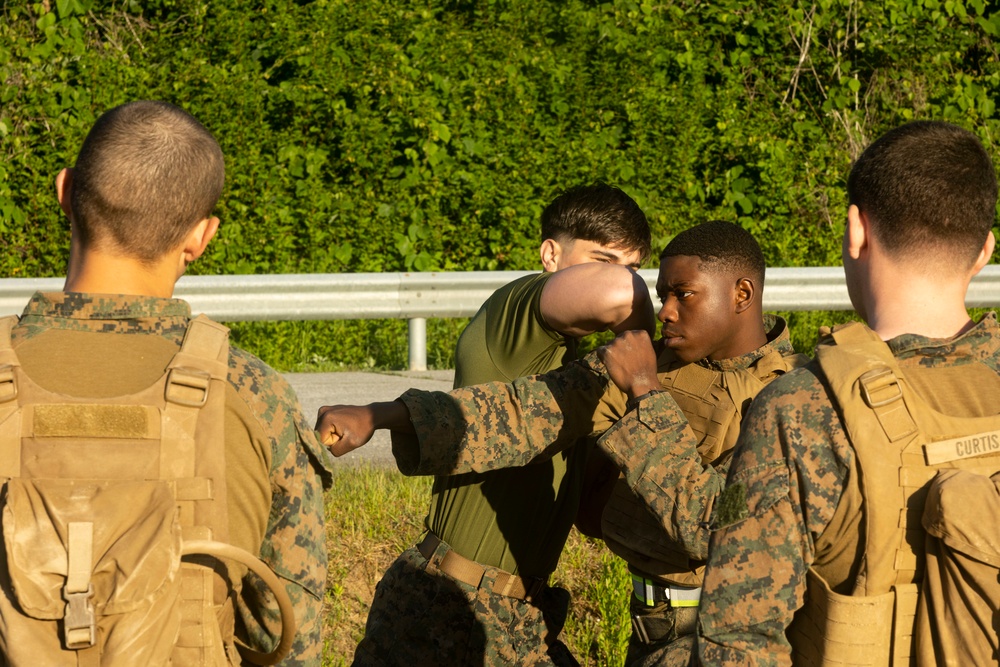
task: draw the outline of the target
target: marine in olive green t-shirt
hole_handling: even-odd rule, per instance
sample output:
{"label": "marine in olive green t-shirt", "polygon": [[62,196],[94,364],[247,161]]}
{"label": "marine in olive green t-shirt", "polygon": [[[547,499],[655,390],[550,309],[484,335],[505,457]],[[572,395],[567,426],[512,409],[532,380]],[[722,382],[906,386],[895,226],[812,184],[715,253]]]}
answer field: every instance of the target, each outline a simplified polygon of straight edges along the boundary
{"label": "marine in olive green t-shirt", "polygon": [[[587,448],[572,447],[545,462],[518,468],[435,478],[427,527],[462,556],[518,575],[545,578],[554,570],[577,511]],[[539,311],[542,291],[552,272],[520,278],[496,291],[484,304],[460,337],[456,350],[456,387],[495,381],[508,382],[519,377],[547,372],[576,357],[576,341],[548,327]]]}

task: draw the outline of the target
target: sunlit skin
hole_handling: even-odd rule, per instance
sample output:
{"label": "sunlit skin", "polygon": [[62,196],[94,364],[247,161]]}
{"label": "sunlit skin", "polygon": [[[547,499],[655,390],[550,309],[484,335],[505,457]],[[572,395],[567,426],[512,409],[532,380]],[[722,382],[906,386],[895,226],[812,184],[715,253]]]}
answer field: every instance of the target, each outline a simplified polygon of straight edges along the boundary
{"label": "sunlit skin", "polygon": [[702,260],[696,256],[670,256],[661,261],[656,290],[661,306],[656,317],[662,324],[663,345],[672,350],[682,361],[691,362],[707,358],[714,361],[735,357],[752,351],[766,343],[766,335],[763,329],[761,315],[754,316],[750,311],[760,313],[759,299],[755,298],[758,289],[750,279],[703,268]]}

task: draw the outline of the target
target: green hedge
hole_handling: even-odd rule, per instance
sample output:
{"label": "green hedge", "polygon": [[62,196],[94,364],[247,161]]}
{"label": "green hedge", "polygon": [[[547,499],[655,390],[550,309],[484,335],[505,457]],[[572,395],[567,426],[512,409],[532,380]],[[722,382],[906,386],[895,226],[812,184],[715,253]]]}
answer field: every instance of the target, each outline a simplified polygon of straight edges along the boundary
{"label": "green hedge", "polygon": [[[108,107],[137,98],[166,99],[192,111],[218,136],[227,157],[227,186],[218,212],[223,221],[221,236],[194,270],[201,273],[255,273],[516,269],[536,268],[538,215],[549,199],[569,185],[604,179],[635,196],[651,219],[657,246],[690,224],[714,217],[738,222],[759,237],[770,265],[833,265],[839,261],[846,174],[851,160],[874,136],[910,118],[941,118],[972,128],[995,153],[1000,137],[995,101],[1000,91],[1000,69],[994,40],[1000,32],[1000,14],[984,1],[890,0],[880,3],[840,1],[746,3],[742,0],[673,3],[518,0],[503,1],[305,0],[48,0],[23,7],[3,2],[0,21],[0,276],[48,276],[65,272],[68,230],[51,193],[54,173],[71,162],[91,122]],[[323,358],[359,365],[397,366],[406,359],[392,348],[404,328],[396,322],[238,326],[236,337],[285,368]],[[431,358],[448,365],[455,326],[441,326],[443,353]],[[292,340],[298,355],[270,346],[275,339]]]}

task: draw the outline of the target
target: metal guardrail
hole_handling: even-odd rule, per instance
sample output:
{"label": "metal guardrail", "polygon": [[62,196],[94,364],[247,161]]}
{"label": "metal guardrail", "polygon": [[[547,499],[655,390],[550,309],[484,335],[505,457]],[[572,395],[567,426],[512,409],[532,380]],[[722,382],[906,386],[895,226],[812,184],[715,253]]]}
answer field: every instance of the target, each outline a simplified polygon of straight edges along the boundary
{"label": "metal guardrail", "polygon": [[[414,370],[426,369],[426,318],[471,317],[495,289],[530,272],[496,271],[492,272],[458,272],[185,276],[178,283],[175,295],[188,301],[195,313],[203,313],[219,321],[305,320],[401,318],[409,320],[410,367]],[[842,267],[808,267],[804,268],[768,268],[763,296],[765,310],[851,310]],[[19,314],[34,291],[58,291],[62,289],[64,278],[0,278],[0,315]],[[989,265],[974,280],[966,298],[969,307],[1000,307],[1000,265]],[[657,270],[649,269],[640,272],[654,296]]]}

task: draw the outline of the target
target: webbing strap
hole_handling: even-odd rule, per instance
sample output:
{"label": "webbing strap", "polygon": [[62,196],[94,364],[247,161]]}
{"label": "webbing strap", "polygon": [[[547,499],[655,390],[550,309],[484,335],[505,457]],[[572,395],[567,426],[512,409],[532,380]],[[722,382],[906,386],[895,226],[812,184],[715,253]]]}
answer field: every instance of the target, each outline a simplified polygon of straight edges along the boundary
{"label": "webbing strap", "polygon": [[72,594],[86,592],[90,586],[93,564],[93,522],[69,522],[68,527],[68,546],[67,550],[68,562],[67,577],[65,587],[67,592]]}
{"label": "webbing strap", "polygon": [[67,602],[64,618],[64,635],[67,648],[72,649],[86,648],[95,645],[96,623],[94,609],[89,599],[93,596],[93,588],[91,580],[93,567],[93,522],[69,522],[67,541],[67,577],[62,594]]}
{"label": "webbing strap", "polygon": [[909,412],[903,398],[899,379],[892,369],[886,367],[871,370],[864,373],[859,379],[861,395],[873,411],[890,442],[896,442],[917,433],[917,426]]}
{"label": "webbing strap", "polygon": [[171,362],[165,392],[166,403],[163,422],[163,435],[161,439],[160,474],[163,479],[194,477],[196,473],[196,452],[195,433],[200,409],[206,402],[212,378],[225,379],[228,368],[226,358],[227,352],[228,329],[201,315],[190,321],[181,349]]}
{"label": "webbing strap", "polygon": [[18,401],[11,401],[0,404],[0,477],[9,478],[19,477],[21,473],[21,453],[22,445],[21,438],[22,420],[18,417],[19,407]]}
{"label": "webbing strap", "polygon": [[893,626],[892,665],[900,667],[909,667],[914,646],[913,640],[919,596],[919,589],[917,584],[898,585],[894,588],[895,600]]}
{"label": "webbing strap", "polygon": [[653,580],[639,575],[632,572],[631,577],[634,596],[648,607],[653,607],[659,602],[668,602],[671,607],[677,608],[690,607],[695,608],[699,606],[702,587],[688,587],[660,584]]}
{"label": "webbing strap", "polygon": [[[509,573],[494,567],[486,566],[466,558],[452,549],[429,531],[424,539],[417,545],[417,549],[426,560],[440,571],[456,580],[476,588],[482,587],[495,594],[522,600],[526,600],[539,593],[547,585],[543,579],[522,577]],[[492,574],[492,581],[489,580],[488,574]]]}
{"label": "webbing strap", "polygon": [[200,359],[212,359],[224,363],[228,360],[223,356],[222,351],[228,339],[228,328],[215,322],[203,315],[199,315],[190,321],[180,352],[192,355]]}

